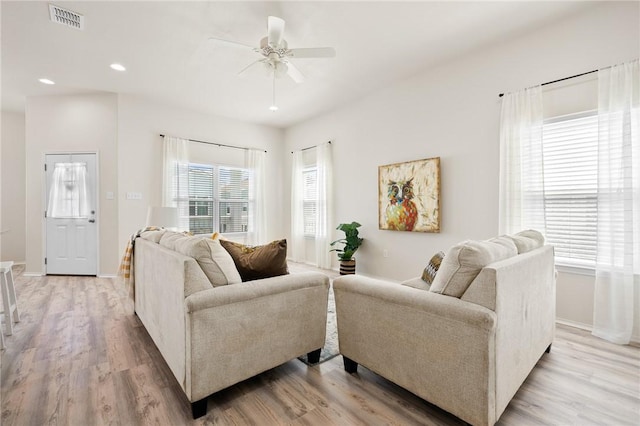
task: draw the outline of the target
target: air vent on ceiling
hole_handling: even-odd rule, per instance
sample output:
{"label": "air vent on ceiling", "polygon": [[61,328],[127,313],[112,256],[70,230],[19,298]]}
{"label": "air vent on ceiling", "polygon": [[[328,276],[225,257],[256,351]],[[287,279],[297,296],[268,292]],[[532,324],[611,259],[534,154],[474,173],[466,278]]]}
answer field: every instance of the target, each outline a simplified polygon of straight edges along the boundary
{"label": "air vent on ceiling", "polygon": [[75,12],[60,7],[49,3],[50,17],[51,21],[57,23],[73,28],[81,30],[85,29],[84,28],[84,16]]}

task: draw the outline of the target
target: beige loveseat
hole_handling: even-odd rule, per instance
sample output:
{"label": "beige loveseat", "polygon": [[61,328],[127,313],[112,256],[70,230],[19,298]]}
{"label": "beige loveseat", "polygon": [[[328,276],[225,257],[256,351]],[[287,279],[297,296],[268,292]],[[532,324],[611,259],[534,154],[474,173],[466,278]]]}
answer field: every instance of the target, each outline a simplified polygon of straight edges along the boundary
{"label": "beige loveseat", "polygon": [[[360,364],[473,425],[494,425],[518,389],[544,352],[550,350],[555,328],[555,273],[553,248],[540,242],[530,242],[516,235],[521,244],[509,244],[508,237],[500,237],[498,242],[465,242],[454,247],[446,254],[431,286],[418,278],[401,284],[355,276],[342,277],[334,281],[340,353],[344,356],[345,369],[350,373],[355,372]],[[493,254],[491,245],[502,245]]]}
{"label": "beige loveseat", "polygon": [[206,239],[181,240],[179,236],[154,231],[143,234],[143,238],[136,238],[134,259],[135,311],[175,376],[191,404],[194,418],[206,414],[208,396],[218,391],[304,354],[308,354],[311,362],[318,359],[325,340],[329,279],[321,273],[301,273],[245,282],[241,282],[232,260],[217,241]]}

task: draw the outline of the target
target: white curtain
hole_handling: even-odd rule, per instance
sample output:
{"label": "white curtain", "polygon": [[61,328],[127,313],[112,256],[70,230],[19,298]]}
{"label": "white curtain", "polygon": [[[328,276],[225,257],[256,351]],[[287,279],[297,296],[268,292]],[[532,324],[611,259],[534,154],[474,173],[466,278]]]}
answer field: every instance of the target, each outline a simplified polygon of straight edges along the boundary
{"label": "white curtain", "polygon": [[499,230],[501,234],[517,232],[529,228],[545,233],[544,190],[542,147],[542,128],[543,122],[541,85],[512,93],[505,94],[503,98],[500,127],[500,188],[499,211]]}
{"label": "white curtain", "polygon": [[639,140],[640,102],[640,83],[639,60],[598,71],[599,92],[598,97],[598,194],[597,231],[596,283],[594,299],[594,335],[619,344],[626,344],[630,342],[634,325],[640,318],[639,312],[634,312],[634,304],[640,284],[638,277],[640,273],[640,144]]}
{"label": "white curtain", "polygon": [[54,218],[86,218],[89,214],[89,204],[86,180],[86,163],[56,163],[53,172],[48,204],[47,211],[48,216]]}
{"label": "white curtain", "polygon": [[249,171],[249,185],[248,230],[246,237],[246,244],[251,245],[258,245],[266,243],[265,236],[267,227],[266,220],[265,193],[265,165],[266,153],[262,150],[249,149],[245,151],[245,166]]}
{"label": "white curtain", "polygon": [[168,207],[178,207],[178,231],[189,231],[188,170],[188,140],[169,136],[164,136],[163,164],[163,182],[162,205]]}
{"label": "white curtain", "polygon": [[316,261],[318,268],[331,269],[331,261],[333,253],[329,252],[329,245],[331,241],[333,226],[332,216],[333,212],[333,181],[332,158],[332,151],[330,142],[316,146],[317,161],[316,159],[317,177],[316,224],[315,245]]}
{"label": "white curtain", "polygon": [[289,258],[294,261],[299,262],[305,261],[304,217],[303,198],[303,171],[304,167],[302,151],[297,150],[292,154],[291,197],[291,240],[289,246]]}

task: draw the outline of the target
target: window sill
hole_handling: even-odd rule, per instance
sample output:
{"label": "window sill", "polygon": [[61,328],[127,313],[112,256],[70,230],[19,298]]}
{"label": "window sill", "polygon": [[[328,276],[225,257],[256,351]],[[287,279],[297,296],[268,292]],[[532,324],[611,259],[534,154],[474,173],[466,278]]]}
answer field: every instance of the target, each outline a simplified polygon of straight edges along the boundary
{"label": "window sill", "polygon": [[595,267],[580,266],[564,264],[560,264],[556,263],[556,268],[558,272],[589,276],[595,277]]}

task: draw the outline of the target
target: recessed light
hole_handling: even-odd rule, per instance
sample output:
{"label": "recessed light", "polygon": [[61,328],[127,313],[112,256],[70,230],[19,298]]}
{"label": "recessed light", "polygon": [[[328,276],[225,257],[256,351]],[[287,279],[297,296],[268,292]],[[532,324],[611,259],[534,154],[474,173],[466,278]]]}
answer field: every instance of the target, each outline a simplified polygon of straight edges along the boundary
{"label": "recessed light", "polygon": [[279,108],[277,107],[279,106],[273,105],[269,107],[269,110],[273,112],[279,111],[278,110]]}
{"label": "recessed light", "polygon": [[110,65],[111,68],[118,71],[125,71],[126,69],[123,65],[116,63],[114,63]]}
{"label": "recessed light", "polygon": [[56,83],[51,80],[46,78],[40,78],[39,81],[40,82],[44,84],[50,85],[54,85]]}

